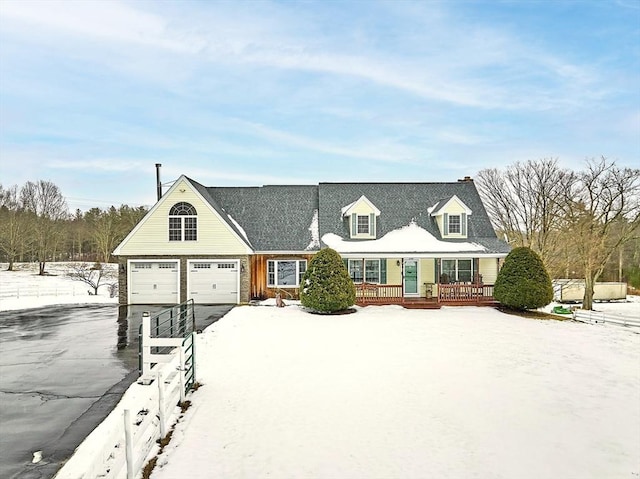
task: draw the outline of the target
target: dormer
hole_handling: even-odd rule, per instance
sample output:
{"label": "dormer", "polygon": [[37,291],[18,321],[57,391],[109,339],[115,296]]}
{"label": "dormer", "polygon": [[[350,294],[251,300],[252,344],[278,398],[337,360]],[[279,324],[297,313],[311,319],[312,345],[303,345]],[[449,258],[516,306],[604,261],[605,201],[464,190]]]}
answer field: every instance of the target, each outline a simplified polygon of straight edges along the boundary
{"label": "dormer", "polygon": [[442,237],[444,239],[468,238],[468,218],[473,212],[454,194],[449,200],[442,200],[427,210],[431,216],[435,218]]}
{"label": "dormer", "polygon": [[343,218],[347,218],[349,222],[350,239],[376,239],[376,229],[377,217],[380,216],[380,210],[363,195],[356,201],[342,208],[342,214]]}

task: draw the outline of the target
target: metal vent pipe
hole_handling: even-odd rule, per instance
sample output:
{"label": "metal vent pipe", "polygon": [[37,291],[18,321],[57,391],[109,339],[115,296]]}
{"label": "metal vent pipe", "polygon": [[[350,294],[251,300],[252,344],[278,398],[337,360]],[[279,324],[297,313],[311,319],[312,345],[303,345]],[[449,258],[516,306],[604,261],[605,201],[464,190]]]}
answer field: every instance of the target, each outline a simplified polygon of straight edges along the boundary
{"label": "metal vent pipe", "polygon": [[156,169],[156,173],[157,193],[157,198],[158,202],[161,199],[162,195],[162,186],[160,178],[160,169],[162,165],[163,164],[157,163],[155,165]]}

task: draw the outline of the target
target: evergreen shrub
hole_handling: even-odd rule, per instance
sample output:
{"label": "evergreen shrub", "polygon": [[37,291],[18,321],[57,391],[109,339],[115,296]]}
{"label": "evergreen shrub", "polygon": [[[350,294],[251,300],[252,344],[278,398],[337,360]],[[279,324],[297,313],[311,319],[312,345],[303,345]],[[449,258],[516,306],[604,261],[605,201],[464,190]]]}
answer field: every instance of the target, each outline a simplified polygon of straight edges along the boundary
{"label": "evergreen shrub", "polygon": [[316,253],[310,262],[302,278],[300,294],[301,304],[307,308],[320,313],[331,313],[347,309],[355,303],[355,287],[339,254],[334,249],[326,248]]}
{"label": "evergreen shrub", "polygon": [[528,247],[519,247],[512,250],[506,258],[502,267],[498,274],[494,288],[494,298],[506,307],[519,310],[535,309],[549,304],[553,298],[553,292],[551,280],[540,257]]}

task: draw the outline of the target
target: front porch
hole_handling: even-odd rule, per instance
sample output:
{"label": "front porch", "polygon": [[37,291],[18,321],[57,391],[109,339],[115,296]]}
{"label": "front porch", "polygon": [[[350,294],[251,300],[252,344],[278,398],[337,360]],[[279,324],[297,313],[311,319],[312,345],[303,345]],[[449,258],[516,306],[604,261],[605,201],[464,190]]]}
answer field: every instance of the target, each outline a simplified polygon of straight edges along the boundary
{"label": "front porch", "polygon": [[356,290],[356,304],[361,306],[374,305],[400,305],[406,308],[415,309],[437,309],[443,306],[460,306],[464,305],[481,306],[493,306],[498,304],[493,297],[493,285],[470,283],[427,284],[425,288],[425,296],[408,296],[404,294],[403,285],[386,285],[366,283],[355,284]]}

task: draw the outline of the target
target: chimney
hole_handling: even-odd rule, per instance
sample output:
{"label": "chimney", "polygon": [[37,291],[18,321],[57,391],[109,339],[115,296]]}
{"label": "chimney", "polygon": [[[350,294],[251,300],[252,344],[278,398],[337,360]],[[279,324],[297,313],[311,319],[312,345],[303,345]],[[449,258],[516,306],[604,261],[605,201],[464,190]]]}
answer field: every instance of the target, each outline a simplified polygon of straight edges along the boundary
{"label": "chimney", "polygon": [[162,165],[160,163],[156,163],[155,165],[156,169],[156,174],[157,194],[157,198],[158,202],[161,199],[162,195],[162,186],[160,178],[160,169]]}
{"label": "chimney", "polygon": [[473,180],[470,176],[466,176],[462,179],[458,179],[458,182],[473,182]]}

